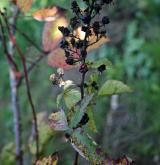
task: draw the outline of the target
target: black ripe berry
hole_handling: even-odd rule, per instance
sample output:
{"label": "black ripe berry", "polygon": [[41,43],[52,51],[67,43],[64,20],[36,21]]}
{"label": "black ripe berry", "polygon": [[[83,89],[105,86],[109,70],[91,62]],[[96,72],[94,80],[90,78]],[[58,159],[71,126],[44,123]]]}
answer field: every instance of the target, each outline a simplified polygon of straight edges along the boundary
{"label": "black ripe berry", "polygon": [[73,12],[77,14],[80,13],[80,9],[77,2],[75,1],[73,1],[71,5],[72,5],[72,8]]}
{"label": "black ripe berry", "polygon": [[65,133],[65,138],[68,139],[70,138],[70,135],[67,133]]}
{"label": "black ripe berry", "polygon": [[70,41],[70,43],[71,43],[74,48],[75,46],[75,44],[76,42],[74,38],[73,37]]}
{"label": "black ripe berry", "polygon": [[60,47],[63,48],[67,48],[69,44],[64,38],[60,43]]}
{"label": "black ripe berry", "polygon": [[103,25],[108,24],[110,23],[110,22],[109,18],[107,17],[109,16],[104,16],[102,19],[102,24],[105,24]]}
{"label": "black ripe berry", "polygon": [[68,58],[70,56],[70,52],[65,50],[65,56]]}
{"label": "black ripe berry", "polygon": [[72,19],[71,17],[70,24],[73,29],[75,29],[79,26],[80,22],[78,18],[77,17],[73,17]]}
{"label": "black ripe berry", "polygon": [[82,73],[86,73],[88,70],[88,66],[86,64],[82,64],[80,67],[79,72]]}
{"label": "black ripe berry", "polygon": [[97,82],[93,81],[91,84],[92,87],[96,90],[98,90],[98,87]]}
{"label": "black ripe berry", "polygon": [[109,4],[113,2],[113,0],[103,0],[103,3]]}
{"label": "black ripe berry", "polygon": [[68,58],[64,61],[69,65],[73,65],[75,62],[73,57],[72,56],[70,57],[66,57]]}
{"label": "black ripe berry", "polygon": [[98,13],[99,13],[102,8],[103,7],[99,4],[95,4],[94,7],[95,12]]}
{"label": "black ripe berry", "polygon": [[99,72],[104,72],[102,71],[106,70],[106,65],[102,64],[104,65],[99,66],[98,69]]}
{"label": "black ripe berry", "polygon": [[59,26],[58,28],[64,36],[69,36],[70,32],[71,31],[67,28],[63,26]]}
{"label": "black ripe berry", "polygon": [[89,27],[84,26],[83,25],[81,30],[84,32],[87,32],[88,28]]}
{"label": "black ripe berry", "polygon": [[85,112],[80,122],[79,121],[79,125],[85,125],[89,120],[88,114],[86,113]]}
{"label": "black ripe berry", "polygon": [[91,16],[89,15],[85,15],[87,16],[83,16],[82,20],[84,24],[89,24],[90,20],[91,20]]}
{"label": "black ripe berry", "polygon": [[86,83],[84,83],[84,88],[87,88],[88,86],[88,84]]}

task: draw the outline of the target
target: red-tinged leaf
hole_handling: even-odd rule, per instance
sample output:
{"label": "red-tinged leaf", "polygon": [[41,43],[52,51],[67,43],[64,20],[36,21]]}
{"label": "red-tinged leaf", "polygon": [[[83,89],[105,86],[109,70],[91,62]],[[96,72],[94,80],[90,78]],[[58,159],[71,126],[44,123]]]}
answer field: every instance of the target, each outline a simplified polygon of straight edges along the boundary
{"label": "red-tinged leaf", "polygon": [[16,0],[14,1],[13,1],[19,8],[22,12],[27,13],[25,12],[29,11],[30,7],[31,9],[32,4],[32,0]]}
{"label": "red-tinged leaf", "polygon": [[62,37],[62,35],[60,31],[58,30],[58,26],[67,26],[68,24],[67,20],[65,19],[67,18],[60,16],[62,17],[60,17],[54,21],[45,23],[42,37],[42,41],[43,47],[45,51],[50,51],[55,49],[58,45]]}
{"label": "red-tinged leaf", "polygon": [[58,155],[56,152],[54,155],[46,157],[44,157],[41,159],[37,161],[35,165],[57,165],[58,159]]}
{"label": "red-tinged leaf", "polygon": [[60,111],[53,113],[49,116],[50,127],[55,130],[62,131],[64,131],[68,129],[68,125],[66,117],[63,109],[60,110]]}
{"label": "red-tinged leaf", "polygon": [[72,69],[78,66],[78,64],[76,65],[70,65],[66,64],[65,59],[66,59],[65,56],[64,50],[60,48],[58,48],[56,49],[49,54],[48,59],[48,65],[52,67],[61,68],[68,70],[68,69]]}
{"label": "red-tinged leaf", "polygon": [[58,8],[56,7],[51,7],[53,8],[40,9],[32,13],[33,18],[39,21],[51,21],[55,20],[56,16],[58,13]]}

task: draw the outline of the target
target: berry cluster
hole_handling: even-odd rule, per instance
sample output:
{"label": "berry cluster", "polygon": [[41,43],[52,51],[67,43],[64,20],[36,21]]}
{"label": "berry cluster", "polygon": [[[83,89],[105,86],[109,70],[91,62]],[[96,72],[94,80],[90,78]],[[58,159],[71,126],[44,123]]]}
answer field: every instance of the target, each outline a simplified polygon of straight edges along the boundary
{"label": "berry cluster", "polygon": [[[108,16],[104,16],[101,20],[95,20],[95,17],[100,14],[100,12],[105,4],[110,4],[114,0],[83,0],[86,5],[85,9],[82,10],[77,2],[78,1],[73,0],[71,4],[71,9],[74,15],[70,20],[70,26],[68,27],[61,26],[59,29],[63,35],[63,39],[60,43],[60,47],[64,50],[66,59],[65,62],[69,65],[73,65],[79,62],[81,63],[79,71],[81,73],[85,73],[89,70],[88,69],[87,65],[85,64],[85,60],[87,56],[87,48],[97,42],[103,37],[106,35],[106,30],[105,26],[110,23]],[[92,36],[96,36],[96,40],[91,43],[90,39]],[[84,38],[80,37],[82,32],[84,34]],[[79,33],[78,28],[81,28],[80,32]]]}

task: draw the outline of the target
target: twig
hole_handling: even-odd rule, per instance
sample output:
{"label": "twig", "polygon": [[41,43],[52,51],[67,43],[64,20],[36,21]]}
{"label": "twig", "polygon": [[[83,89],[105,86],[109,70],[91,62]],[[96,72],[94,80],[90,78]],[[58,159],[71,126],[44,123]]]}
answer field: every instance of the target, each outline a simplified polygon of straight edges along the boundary
{"label": "twig", "polygon": [[[11,26],[19,33],[33,46],[40,52],[42,53],[29,67],[27,70],[28,73],[36,66],[38,62],[39,62],[50,53],[50,51],[46,51],[44,50],[40,47],[33,41],[32,40],[31,38],[18,28],[14,25],[12,24],[9,25]],[[17,86],[21,86],[20,85],[24,77],[24,75],[22,75],[21,78],[20,78],[18,83]]]}
{"label": "twig", "polygon": [[[13,58],[13,52],[14,50],[13,45],[10,41],[9,44],[9,50],[7,47],[7,42],[6,37],[4,32],[4,28],[0,17],[0,24],[2,35],[2,40],[4,51],[5,55],[6,54],[9,66],[10,81],[11,95],[12,108],[14,121],[14,131],[15,135],[16,153],[16,164],[19,165],[23,165],[23,158],[22,145],[21,132],[22,134],[21,127],[21,117],[19,105],[17,82],[16,73],[15,75],[15,70],[18,71],[18,67],[16,63],[14,63]],[[16,20],[18,13],[16,10],[13,18],[12,21],[14,23],[16,23]]]}
{"label": "twig", "polygon": [[33,102],[30,90],[28,75],[27,69],[26,62],[25,58],[21,50],[18,46],[17,44],[15,45],[19,54],[20,55],[23,66],[24,74],[26,85],[28,98],[32,109],[32,111],[34,123],[35,136],[36,142],[36,159],[38,159],[39,153],[39,139],[38,128],[37,121],[36,112]]}
{"label": "twig", "polygon": [[[0,18],[0,23],[1,31],[2,35],[1,33],[2,38],[2,42],[4,50],[4,52],[6,56],[8,63],[12,66],[15,71],[18,71],[18,69],[19,71],[18,66],[14,60],[12,56],[8,51],[6,43],[7,43],[7,42],[4,29],[2,23],[1,19]],[[0,14],[2,14],[1,11]]]}
{"label": "twig", "polygon": [[35,43],[31,38],[18,28],[14,25],[12,24],[9,25],[11,26],[19,33],[33,46],[40,52],[44,54],[48,54],[49,52],[44,50]]}
{"label": "twig", "polygon": [[34,124],[33,122],[34,126],[35,133],[36,145],[36,159],[38,159],[39,155],[39,140],[38,129],[37,120],[36,113],[32,98],[30,90],[30,87],[29,82],[27,69],[25,56],[24,56],[22,51],[18,45],[17,46],[16,40],[13,35],[11,31],[7,20],[4,14],[3,17],[6,24],[7,28],[10,38],[10,39],[12,43],[16,48],[21,59],[23,66],[24,74],[26,85],[26,87],[28,98],[29,101],[31,106],[33,118]]}
{"label": "twig", "polygon": [[[32,63],[27,69],[27,73],[30,73],[37,64],[45,57],[46,57],[46,54],[41,54],[36,60],[32,62]],[[22,75],[17,84],[18,87],[21,85],[22,81],[25,77],[25,75]]]}

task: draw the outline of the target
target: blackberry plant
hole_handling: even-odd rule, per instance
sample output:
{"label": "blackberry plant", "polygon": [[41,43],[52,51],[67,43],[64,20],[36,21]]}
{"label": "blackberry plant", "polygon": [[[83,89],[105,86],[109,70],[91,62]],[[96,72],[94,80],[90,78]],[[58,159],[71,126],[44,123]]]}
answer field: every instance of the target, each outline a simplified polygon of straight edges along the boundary
{"label": "blackberry plant", "polygon": [[[52,128],[65,131],[65,135],[66,139],[70,142],[72,146],[76,151],[76,155],[74,165],[78,165],[78,155],[80,155],[89,161],[93,164],[102,165],[116,164],[127,165],[131,163],[131,159],[125,156],[117,159],[116,160],[109,157],[88,134],[86,127],[88,127],[90,120],[94,121],[93,115],[94,114],[90,115],[88,110],[91,109],[91,113],[93,113],[95,104],[97,99],[101,96],[108,96],[125,92],[130,92],[131,90],[128,86],[119,81],[113,80],[107,80],[102,86],[98,84],[98,80],[106,69],[111,66],[111,62],[108,59],[104,58],[97,61],[92,61],[88,60],[88,54],[90,47],[98,42],[103,38],[106,38],[106,27],[110,22],[109,16],[102,16],[102,10],[104,6],[109,5],[114,1],[111,0],[82,0],[85,4],[85,8],[81,9],[77,1],[72,1],[71,5],[71,9],[73,13],[73,16],[70,20],[69,27],[59,26],[58,28],[61,32],[63,36],[60,46],[64,51],[65,55],[65,62],[69,65],[79,67],[79,73],[81,77],[81,80],[79,84],[75,84],[74,82],[69,80],[65,81],[62,76],[57,75],[53,81],[57,82],[57,78],[61,79],[58,85],[64,86],[64,90],[58,97],[58,106],[60,109],[60,111],[51,114],[50,119],[50,124]],[[86,80],[87,73],[89,73],[90,79]],[[93,123],[96,125],[93,121],[92,123],[92,127],[89,128],[93,131],[95,131],[93,128]],[[102,17],[102,19],[96,19],[97,16]],[[64,99],[66,105],[63,105],[62,101]],[[80,28],[80,31],[76,30]]]}

